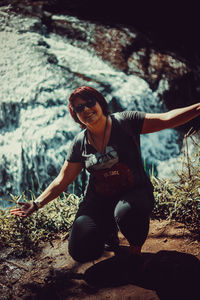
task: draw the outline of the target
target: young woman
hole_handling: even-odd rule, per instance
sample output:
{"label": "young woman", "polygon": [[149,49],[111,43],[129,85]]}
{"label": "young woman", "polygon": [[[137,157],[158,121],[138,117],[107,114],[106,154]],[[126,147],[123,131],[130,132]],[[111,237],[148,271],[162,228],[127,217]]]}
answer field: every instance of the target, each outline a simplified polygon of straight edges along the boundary
{"label": "young woman", "polygon": [[107,103],[103,95],[93,88],[87,86],[83,86],[76,89],[69,98],[69,111],[74,120],[84,128],[73,140],[65,162],[59,174],[35,202],[21,203],[21,208],[11,210],[12,214],[22,217],[26,217],[60,195],[74,181],[84,167],[90,173],[89,180],[72,228],[69,240],[69,253],[76,261],[83,262],[94,260],[100,257],[103,253],[106,241],[114,237],[114,247],[118,242],[116,235],[117,230],[121,231],[130,244],[129,250],[130,254],[139,254],[148,234],[150,215],[154,204],[153,187],[143,167],[140,151],[140,134],[150,133],[181,125],[200,115],[200,103],[166,112],[153,114],[135,111],[126,111],[119,113],[110,114]]}

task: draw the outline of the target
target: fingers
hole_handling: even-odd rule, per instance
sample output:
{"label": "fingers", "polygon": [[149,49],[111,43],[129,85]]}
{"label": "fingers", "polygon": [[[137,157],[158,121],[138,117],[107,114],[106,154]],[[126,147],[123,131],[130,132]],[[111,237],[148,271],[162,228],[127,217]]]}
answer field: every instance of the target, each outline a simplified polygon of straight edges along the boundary
{"label": "fingers", "polygon": [[24,211],[23,208],[16,208],[18,209],[14,209],[10,210],[11,215],[16,215],[17,216],[24,217],[28,216],[27,212]]}
{"label": "fingers", "polygon": [[23,205],[22,207],[13,209],[10,210],[10,214],[13,215],[18,216],[24,218],[28,216],[33,212],[35,211],[33,210],[35,209],[31,208],[31,203],[27,202],[18,202],[19,205]]}
{"label": "fingers", "polygon": [[14,209],[10,210],[11,214],[13,212],[19,212],[23,210],[20,208],[16,208],[18,209]]}
{"label": "fingers", "polygon": [[22,202],[17,203],[24,206],[20,207],[22,208],[18,208],[12,209],[10,210],[11,214],[13,212],[17,213],[15,212],[23,212],[29,208],[30,207],[30,203]]}
{"label": "fingers", "polygon": [[11,211],[11,215],[15,215],[21,217],[27,217],[27,214],[25,212],[21,211],[13,211],[15,212]]}

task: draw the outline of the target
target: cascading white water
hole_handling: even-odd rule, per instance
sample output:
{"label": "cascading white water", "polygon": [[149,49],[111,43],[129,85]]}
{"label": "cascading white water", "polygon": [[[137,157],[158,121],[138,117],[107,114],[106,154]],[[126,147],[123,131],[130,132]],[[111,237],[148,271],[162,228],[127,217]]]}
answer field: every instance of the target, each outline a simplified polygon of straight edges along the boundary
{"label": "cascading white water", "polygon": [[[0,86],[1,95],[0,102],[0,195],[3,200],[0,204],[3,205],[10,194],[19,195],[23,192],[27,193],[31,190],[37,193],[46,187],[58,173],[64,161],[71,140],[80,129],[71,118],[67,109],[67,98],[76,87],[83,85],[89,85],[102,92],[109,103],[115,98],[124,110],[138,110],[148,112],[160,112],[165,109],[156,96],[145,81],[133,75],[128,75],[115,69],[94,54],[71,44],[65,37],[58,36],[54,33],[46,36],[40,32],[33,31],[34,24],[38,22],[38,18],[27,18],[13,14],[9,15],[0,8],[0,71],[1,75]],[[158,133],[143,135],[141,141],[143,158],[148,165],[154,164],[155,166],[162,162],[179,155],[178,134],[175,130],[166,130]]]}

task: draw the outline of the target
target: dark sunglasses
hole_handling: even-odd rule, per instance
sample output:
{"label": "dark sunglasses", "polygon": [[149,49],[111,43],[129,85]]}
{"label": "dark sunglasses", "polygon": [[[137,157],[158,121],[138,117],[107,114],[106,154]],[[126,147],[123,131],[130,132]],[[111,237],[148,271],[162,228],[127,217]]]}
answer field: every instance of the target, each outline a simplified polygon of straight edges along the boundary
{"label": "dark sunglasses", "polygon": [[79,113],[83,112],[84,111],[86,106],[89,108],[94,107],[96,104],[96,100],[94,99],[89,99],[91,100],[87,100],[86,103],[82,103],[76,106],[73,106],[73,108],[74,112]]}

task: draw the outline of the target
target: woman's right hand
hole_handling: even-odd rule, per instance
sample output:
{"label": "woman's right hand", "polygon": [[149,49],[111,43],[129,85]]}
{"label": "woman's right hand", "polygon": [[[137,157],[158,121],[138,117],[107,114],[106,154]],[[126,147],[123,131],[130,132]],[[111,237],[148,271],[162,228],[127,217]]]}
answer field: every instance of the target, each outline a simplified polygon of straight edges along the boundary
{"label": "woman's right hand", "polygon": [[9,212],[13,215],[14,215],[24,218],[29,216],[34,212],[36,211],[34,204],[31,202],[18,202],[19,205],[21,205],[21,207],[16,209],[13,209]]}

